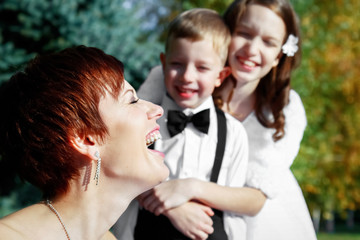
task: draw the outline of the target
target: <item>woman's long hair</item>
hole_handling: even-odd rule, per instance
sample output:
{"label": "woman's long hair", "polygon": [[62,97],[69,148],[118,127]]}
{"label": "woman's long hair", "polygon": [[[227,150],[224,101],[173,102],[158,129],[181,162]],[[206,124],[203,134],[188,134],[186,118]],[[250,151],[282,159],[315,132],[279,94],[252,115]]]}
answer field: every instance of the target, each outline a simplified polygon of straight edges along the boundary
{"label": "woman's long hair", "polygon": [[[270,72],[261,79],[255,91],[256,98],[255,103],[255,113],[257,118],[262,125],[268,128],[273,128],[276,130],[273,136],[274,141],[280,140],[284,135],[285,117],[283,111],[284,107],[289,103],[289,93],[291,88],[290,84],[291,76],[291,71],[299,65],[301,57],[301,49],[299,23],[296,14],[293,9],[288,0],[235,0],[228,8],[224,14],[224,19],[229,28],[231,33],[235,32],[236,25],[240,20],[248,4],[258,4],[266,7],[270,9],[283,19],[286,27],[286,33],[283,44],[287,40],[289,35],[291,34],[299,38],[298,44],[299,48],[297,52],[293,57],[289,57],[285,54],[282,55],[277,66],[273,68]],[[217,99],[216,103],[222,107],[223,103],[231,100],[231,97],[227,99]],[[215,99],[219,97],[222,90],[220,86],[214,93]],[[232,81],[235,88],[236,84],[236,81],[232,75],[224,81]],[[269,118],[269,111],[273,115]]]}

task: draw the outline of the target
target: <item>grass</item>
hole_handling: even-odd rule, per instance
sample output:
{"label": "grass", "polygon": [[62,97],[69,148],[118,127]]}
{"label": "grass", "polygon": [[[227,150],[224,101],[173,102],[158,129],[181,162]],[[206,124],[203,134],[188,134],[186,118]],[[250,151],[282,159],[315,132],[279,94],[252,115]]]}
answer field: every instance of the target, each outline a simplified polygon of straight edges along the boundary
{"label": "grass", "polygon": [[360,240],[360,233],[325,233],[319,233],[317,234],[318,240]]}
{"label": "grass", "polygon": [[357,223],[356,223],[353,229],[347,229],[345,225],[341,224],[336,225],[335,232],[333,233],[328,233],[321,231],[317,234],[318,240],[360,240],[360,225]]}

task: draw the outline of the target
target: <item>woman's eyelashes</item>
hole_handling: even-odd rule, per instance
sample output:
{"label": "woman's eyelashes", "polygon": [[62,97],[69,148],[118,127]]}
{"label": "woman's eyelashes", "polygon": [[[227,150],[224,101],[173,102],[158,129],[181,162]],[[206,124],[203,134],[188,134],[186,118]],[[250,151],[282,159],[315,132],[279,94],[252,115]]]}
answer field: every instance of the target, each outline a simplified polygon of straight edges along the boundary
{"label": "woman's eyelashes", "polygon": [[247,32],[243,31],[239,30],[241,31],[237,31],[236,34],[238,36],[242,37],[246,39],[248,39],[252,38],[251,34]]}
{"label": "woman's eyelashes", "polygon": [[134,104],[138,102],[140,99],[141,98],[135,98],[137,99],[133,99],[130,103],[130,104]]}

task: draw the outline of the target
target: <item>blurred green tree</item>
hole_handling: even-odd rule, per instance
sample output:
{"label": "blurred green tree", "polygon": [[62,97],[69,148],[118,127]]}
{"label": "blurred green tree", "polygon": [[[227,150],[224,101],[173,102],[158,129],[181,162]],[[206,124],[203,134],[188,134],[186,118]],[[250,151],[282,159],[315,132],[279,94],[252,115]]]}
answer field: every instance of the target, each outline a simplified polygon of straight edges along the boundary
{"label": "blurred green tree", "polygon": [[148,18],[153,20],[152,31],[157,33],[161,42],[165,42],[167,27],[171,20],[172,20],[183,11],[188,10],[194,8],[207,8],[217,10],[221,15],[232,1],[233,0],[209,0],[205,1],[201,0],[174,0],[170,1],[166,0],[141,0],[146,2],[146,7],[143,8],[143,12]]}
{"label": "blurred green tree", "polygon": [[141,6],[137,4],[128,4],[123,0],[50,0],[46,1],[40,0],[3,0],[0,6],[0,52],[1,56],[0,69],[0,81],[8,79],[11,74],[35,55],[48,52],[57,51],[67,47],[78,45],[85,45],[99,48],[123,61],[125,68],[125,76],[136,88],[145,78],[151,67],[159,63],[158,55],[162,48],[150,31],[146,36],[140,27],[144,20],[136,13]]}
{"label": "blurred green tree", "polygon": [[303,56],[302,65],[298,70],[294,78],[293,87],[301,94],[307,113],[308,125],[299,155],[292,168],[303,190],[310,208],[315,209],[321,209],[323,220],[334,220],[333,213],[337,212],[345,216],[347,210],[355,210],[360,208],[360,182],[358,177],[360,173],[360,128],[358,124],[360,119],[360,84],[357,78],[360,73],[360,28],[358,23],[360,19],[359,9],[360,2],[355,0],[340,0],[334,1],[330,4],[320,0],[298,1],[292,0],[294,5],[301,18],[301,22],[303,33]]}

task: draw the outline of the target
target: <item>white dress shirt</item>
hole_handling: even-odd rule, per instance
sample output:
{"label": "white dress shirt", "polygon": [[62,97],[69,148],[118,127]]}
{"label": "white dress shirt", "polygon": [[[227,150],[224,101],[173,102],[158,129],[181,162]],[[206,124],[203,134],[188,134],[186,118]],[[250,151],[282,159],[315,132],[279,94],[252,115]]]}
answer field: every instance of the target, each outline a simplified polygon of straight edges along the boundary
{"label": "white dress shirt", "polygon": [[[195,114],[206,109],[210,109],[210,122],[208,134],[205,134],[197,130],[192,123],[188,123],[182,132],[170,138],[167,128],[167,114],[168,110],[182,110],[165,94],[161,105],[164,110],[164,116],[157,121],[160,126],[160,131],[162,138],[155,143],[155,149],[165,153],[165,162],[170,171],[169,179],[195,178],[206,181],[210,181],[210,177],[213,167],[217,142],[217,119],[215,107],[211,96],[196,109],[184,109],[183,112],[187,115]],[[240,122],[228,114],[225,114],[227,126],[227,134],[225,150],[223,159],[217,183],[224,186],[237,187],[243,187],[245,183],[246,177],[248,158],[248,140],[245,130]],[[224,212],[224,226],[230,240],[241,239],[245,239],[246,227],[243,219],[241,216],[228,212]]]}

